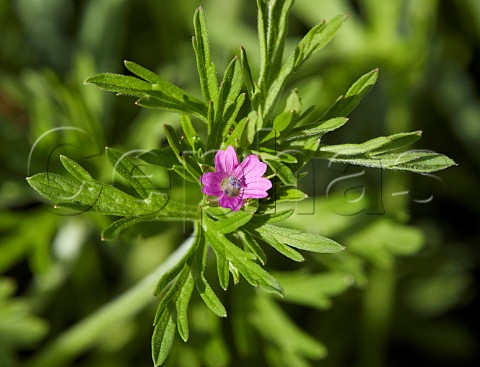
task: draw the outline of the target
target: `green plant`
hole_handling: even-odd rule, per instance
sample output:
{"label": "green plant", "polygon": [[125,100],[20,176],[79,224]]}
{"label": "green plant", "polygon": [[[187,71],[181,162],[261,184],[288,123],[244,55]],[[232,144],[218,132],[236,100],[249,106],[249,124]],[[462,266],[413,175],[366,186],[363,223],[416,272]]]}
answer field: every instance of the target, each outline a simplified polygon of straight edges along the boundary
{"label": "green plant", "polygon": [[[211,56],[205,16],[201,7],[195,12],[193,45],[203,99],[199,99],[134,62],[124,62],[127,69],[135,75],[101,74],[90,77],[85,82],[115,93],[137,97],[137,106],[174,112],[180,115],[182,134],[180,138],[173,127],[164,125],[168,145],[157,150],[125,153],[107,147],[105,153],[116,173],[135,191],[133,195],[112,185],[95,180],[84,168],[69,158],[62,156],[61,163],[70,176],[46,172],[28,178],[29,184],[58,207],[65,207],[77,212],[90,212],[119,217],[101,233],[104,240],[115,239],[124,229],[141,222],[191,222],[193,226],[193,239],[177,263],[162,275],[154,293],[162,296],[157,312],[152,342],[153,359],[156,366],[164,363],[171,349],[176,330],[185,342],[189,337],[188,306],[195,288],[209,309],[222,318],[228,313],[206,277],[208,247],[215,253],[219,285],[225,290],[229,287],[230,275],[237,284],[241,276],[249,283],[277,295],[283,296],[282,283],[262,266],[267,260],[264,245],[270,246],[293,261],[302,262],[304,257],[300,250],[322,254],[339,252],[344,248],[333,240],[318,234],[277,225],[294,214],[294,209],[281,209],[282,203],[303,201],[307,196],[297,187],[298,180],[306,176],[302,171],[313,158],[361,166],[426,173],[437,171],[452,166],[454,162],[443,154],[421,151],[398,151],[421,138],[419,130],[375,138],[359,144],[326,145],[322,143],[322,137],[346,124],[351,113],[375,84],[379,70],[374,70],[363,75],[325,111],[312,105],[304,109],[300,97],[301,91],[293,90],[285,99],[283,94],[287,81],[313,54],[325,47],[337,33],[347,17],[339,15],[312,28],[284,60],[288,15],[293,4],[293,0],[259,1],[257,3],[260,52],[260,68],[258,77],[253,77],[245,48],[229,63],[219,84]],[[201,178],[213,165],[214,155],[232,145],[240,156],[253,154],[268,165],[266,176],[273,184],[266,198],[247,200],[238,212],[218,207],[205,196],[200,198]],[[275,324],[268,317],[278,320],[279,331],[263,336],[281,346],[287,341],[281,338],[281,330],[296,330],[269,299],[260,295],[255,306],[260,315],[254,322],[259,330],[266,330],[265,325]],[[316,343],[310,340],[304,350],[299,344],[295,352],[284,354],[285,360],[298,365],[301,359],[323,355]],[[149,178],[139,164],[149,163],[156,174],[156,181]],[[159,182],[168,182],[171,190],[159,189]],[[377,231],[393,230],[394,226],[386,225]],[[338,293],[346,286],[340,280]],[[196,120],[203,124],[200,129],[195,127]],[[206,129],[206,139],[200,138]]]}

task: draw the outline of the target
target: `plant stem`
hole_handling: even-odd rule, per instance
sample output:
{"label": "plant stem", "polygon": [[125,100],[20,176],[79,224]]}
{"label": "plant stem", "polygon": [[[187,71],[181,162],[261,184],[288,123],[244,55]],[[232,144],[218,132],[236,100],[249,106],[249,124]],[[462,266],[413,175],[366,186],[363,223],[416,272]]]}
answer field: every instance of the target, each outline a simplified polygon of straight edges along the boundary
{"label": "plant stem", "polygon": [[121,320],[131,317],[149,304],[154,300],[153,293],[154,286],[160,277],[175,264],[176,264],[192,245],[194,237],[192,235],[180,246],[159,266],[134,286],[123,294],[96,311],[88,317],[76,324],[59,336],[54,341],[25,364],[25,367],[47,367],[66,366],[76,357],[88,348],[92,347],[104,337],[115,323]]}

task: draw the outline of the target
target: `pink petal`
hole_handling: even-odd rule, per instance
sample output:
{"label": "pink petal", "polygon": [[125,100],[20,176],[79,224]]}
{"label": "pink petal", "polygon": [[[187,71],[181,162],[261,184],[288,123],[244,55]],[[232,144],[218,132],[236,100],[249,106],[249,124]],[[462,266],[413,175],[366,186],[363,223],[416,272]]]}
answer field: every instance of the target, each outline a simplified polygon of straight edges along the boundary
{"label": "pink petal", "polygon": [[219,198],[218,203],[221,207],[228,208],[229,208],[233,211],[239,211],[241,208],[243,204],[243,200],[241,196],[242,195],[239,195],[234,197],[230,197],[227,195],[221,195]]}
{"label": "pink petal", "polygon": [[257,156],[252,154],[246,157],[242,162],[235,170],[234,175],[238,177],[243,176],[247,182],[250,177],[260,177],[264,175],[268,166],[265,163],[261,162]]}
{"label": "pink petal", "polygon": [[222,194],[221,186],[221,182],[223,179],[223,175],[215,172],[206,172],[201,176],[200,180],[203,185],[204,185],[202,188],[202,192],[207,195],[214,196],[218,196]]}
{"label": "pink petal", "polygon": [[257,178],[253,179],[244,187],[242,189],[239,196],[242,195],[244,199],[251,198],[264,198],[268,196],[267,190],[269,190],[272,186],[271,181],[267,179],[262,177]]}
{"label": "pink petal", "polygon": [[219,196],[223,194],[223,193],[220,187],[208,186],[203,186],[202,189],[202,193],[206,194],[204,195],[215,196]]}
{"label": "pink petal", "polygon": [[228,146],[226,150],[218,150],[216,154],[214,162],[215,166],[217,172],[222,172],[230,175],[233,171],[238,165],[238,159],[235,151],[232,146]]}
{"label": "pink petal", "polygon": [[205,172],[200,178],[201,183],[204,185],[220,185],[222,180],[223,180],[223,175],[219,174],[215,172]]}

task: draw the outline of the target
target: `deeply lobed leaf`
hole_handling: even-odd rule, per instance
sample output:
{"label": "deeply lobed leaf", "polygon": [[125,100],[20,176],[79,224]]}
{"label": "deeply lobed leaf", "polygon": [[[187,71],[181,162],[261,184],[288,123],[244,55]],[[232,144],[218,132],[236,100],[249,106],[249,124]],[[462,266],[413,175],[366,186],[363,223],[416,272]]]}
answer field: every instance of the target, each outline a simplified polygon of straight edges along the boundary
{"label": "deeply lobed leaf", "polygon": [[360,144],[346,144],[327,146],[321,146],[319,149],[319,153],[332,153],[336,155],[349,156],[361,155],[367,153],[374,155],[388,152],[413,143],[421,138],[421,131],[414,131],[416,132],[400,133],[388,136],[378,137]]}
{"label": "deeply lobed leaf", "polygon": [[257,225],[253,223],[247,224],[247,228],[255,233],[259,238],[270,239],[274,239],[276,242],[283,243],[292,247],[309,251],[320,253],[334,253],[343,250],[343,247],[333,240],[325,237],[318,234],[305,232],[299,230],[276,226],[271,224]]}
{"label": "deeply lobed leaf", "polygon": [[375,69],[361,76],[348,90],[344,96],[340,96],[334,104],[326,111],[322,117],[324,119],[333,118],[337,116],[347,116],[357,107],[364,96],[370,91],[377,81],[378,75],[378,69]]}
{"label": "deeply lobed leaf", "polygon": [[194,29],[195,35],[192,40],[193,46],[195,53],[198,73],[199,75],[201,89],[205,101],[208,102],[217,100],[218,88],[215,67],[210,58],[210,48],[205,16],[203,9],[199,6],[194,15]]}
{"label": "deeply lobed leaf", "polygon": [[292,54],[288,58],[281,68],[268,90],[264,110],[266,115],[269,115],[280,93],[283,89],[288,78],[310,57],[316,52],[328,44],[336,34],[346,19],[346,15],[338,15],[330,20],[328,23],[322,23],[311,29],[307,34],[300,42]]}
{"label": "deeply lobed leaf", "polygon": [[[168,82],[164,81],[158,77],[157,83],[153,84],[135,77],[109,73],[103,73],[87,78],[84,83],[87,84],[93,84],[104,90],[121,94],[138,97],[137,104],[150,108],[157,108],[195,116],[203,120],[206,120],[207,110],[206,105],[194,97],[188,94],[181,89]],[[154,79],[151,71],[149,77],[150,80]],[[139,72],[145,76],[145,72]],[[137,66],[134,70],[141,68]]]}
{"label": "deeply lobed leaf", "polygon": [[27,177],[28,184],[44,197],[53,202],[58,206],[69,208],[83,212],[86,211],[115,216],[132,216],[151,215],[160,212],[165,206],[168,200],[168,196],[162,193],[151,193],[150,196],[144,199],[139,199],[127,194],[113,186],[96,181],[81,181],[72,178],[68,178],[52,173],[40,173],[28,178]]}
{"label": "deeply lobed leaf", "polygon": [[448,157],[442,154],[426,151],[418,151],[415,150],[397,154],[386,153],[369,156],[365,155],[353,156],[331,155],[327,158],[324,154],[320,154],[318,158],[326,158],[331,162],[338,162],[342,163],[377,168],[399,170],[423,173],[429,173],[439,171],[450,167],[456,165],[454,161]]}

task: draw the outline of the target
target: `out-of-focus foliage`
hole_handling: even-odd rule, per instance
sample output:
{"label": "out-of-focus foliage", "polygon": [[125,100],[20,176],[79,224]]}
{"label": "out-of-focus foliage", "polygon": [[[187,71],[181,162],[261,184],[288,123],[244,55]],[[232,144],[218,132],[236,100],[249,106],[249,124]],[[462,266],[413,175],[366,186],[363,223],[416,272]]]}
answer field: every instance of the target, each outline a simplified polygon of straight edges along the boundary
{"label": "out-of-focus foliage", "polygon": [[[285,87],[298,86],[303,105],[329,106],[360,74],[378,67],[380,71],[377,85],[351,117],[349,124],[328,137],[328,143],[346,142],[361,143],[373,137],[423,129],[422,146],[454,157],[459,165],[437,175],[418,175],[349,167],[342,163],[313,162],[303,188],[312,197],[299,204],[290,226],[331,236],[348,247],[346,252],[325,256],[309,255],[305,273],[273,252],[268,253],[269,265],[285,283],[285,301],[252,291],[241,282],[225,295],[215,290],[231,313],[226,320],[215,318],[196,296],[192,298],[191,335],[188,345],[177,339],[167,366],[319,365],[402,366],[407,364],[473,366],[478,359],[478,329],[474,316],[478,308],[479,227],[480,103],[480,6],[476,0],[441,1],[325,0],[321,2],[296,0],[291,18],[286,48],[293,46],[312,25],[343,12],[350,15],[341,32],[322,54],[302,66]],[[176,2],[111,0],[69,1],[0,0],[0,118],[1,160],[0,181],[0,366],[34,366],[35,360],[68,338],[68,329],[132,287],[165,260],[192,229],[181,225],[133,227],[113,243],[101,243],[99,233],[110,223],[94,215],[55,215],[26,184],[24,177],[46,170],[60,172],[59,155],[68,155],[88,168],[94,177],[111,182],[113,177],[102,148],[107,145],[124,149],[156,149],[164,138],[163,123],[179,126],[181,121],[167,112],[139,110],[125,97],[116,98],[83,84],[84,78],[99,72],[121,72],[122,59],[134,60],[200,97],[191,45],[191,18],[196,7],[202,5],[208,17],[212,52],[221,74],[242,43],[249,52],[249,63],[256,63],[255,2],[248,0],[180,0]],[[151,366],[150,350],[151,322],[156,307],[145,304],[142,309],[89,336],[89,343],[70,345],[77,353],[52,356],[52,365],[101,366]],[[376,246],[376,258],[364,255],[369,246]],[[301,287],[315,287],[319,293],[304,294]],[[281,324],[271,325],[272,315],[280,315]]]}

